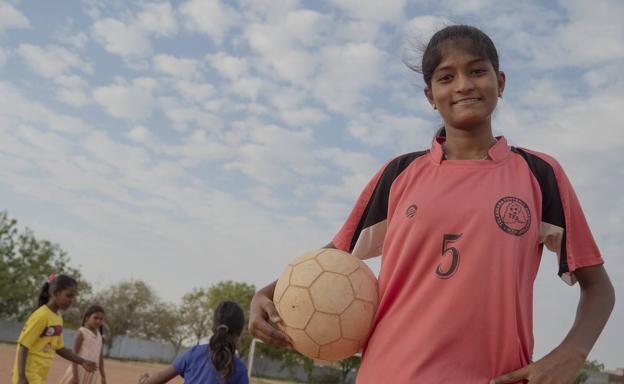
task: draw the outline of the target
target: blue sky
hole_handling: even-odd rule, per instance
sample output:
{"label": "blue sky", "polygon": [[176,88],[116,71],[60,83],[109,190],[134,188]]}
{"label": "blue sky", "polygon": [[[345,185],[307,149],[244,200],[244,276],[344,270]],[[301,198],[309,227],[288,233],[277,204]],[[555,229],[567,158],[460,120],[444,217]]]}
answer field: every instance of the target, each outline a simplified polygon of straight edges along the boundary
{"label": "blue sky", "polygon": [[[577,191],[619,296],[624,296],[623,221],[624,140],[622,111],[624,106],[624,28],[621,22],[624,3],[616,1],[505,2],[490,0],[385,1],[331,0],[316,2],[273,0],[138,2],[88,0],[67,2],[0,1],[0,207],[41,236],[61,244],[97,288],[130,277],[149,281],[163,298],[174,301],[190,289],[229,279],[263,285],[275,278],[290,258],[328,242],[340,226],[364,184],[386,160],[401,153],[426,148],[440,120],[424,99],[421,78],[402,63],[415,57],[410,42],[426,42],[433,31],[452,22],[471,23],[486,31],[497,45],[508,81],[504,98],[495,114],[494,129],[514,144],[549,153],[561,162]],[[579,291],[558,281],[554,255],[545,252],[535,289],[535,356],[539,358],[559,343],[572,322]],[[615,324],[624,317],[621,303],[591,355],[611,368],[624,366],[624,331]],[[379,261],[370,263],[378,271]]]}

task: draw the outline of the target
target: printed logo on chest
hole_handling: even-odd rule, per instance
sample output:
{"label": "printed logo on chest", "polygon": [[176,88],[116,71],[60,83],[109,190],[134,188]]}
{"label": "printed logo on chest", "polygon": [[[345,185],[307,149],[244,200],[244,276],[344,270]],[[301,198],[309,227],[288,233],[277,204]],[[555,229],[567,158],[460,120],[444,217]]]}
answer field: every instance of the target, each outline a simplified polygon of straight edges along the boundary
{"label": "printed logo on chest", "polygon": [[522,200],[516,197],[510,196],[499,199],[494,208],[494,216],[497,224],[502,230],[511,235],[520,236],[527,232],[530,226],[531,220],[531,214],[528,205]]}
{"label": "printed logo on chest", "polygon": [[416,214],[417,210],[418,209],[416,204],[412,204],[408,206],[405,212],[405,215],[408,219],[412,219]]}

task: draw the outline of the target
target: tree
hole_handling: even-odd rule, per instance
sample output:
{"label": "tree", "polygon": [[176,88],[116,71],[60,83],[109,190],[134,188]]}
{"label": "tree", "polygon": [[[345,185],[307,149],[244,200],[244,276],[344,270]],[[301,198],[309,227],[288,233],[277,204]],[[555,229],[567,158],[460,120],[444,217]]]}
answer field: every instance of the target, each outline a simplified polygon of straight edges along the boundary
{"label": "tree", "polygon": [[588,360],[584,362],[583,368],[580,371],[575,381],[575,384],[580,384],[585,382],[589,377],[589,372],[600,372],[604,371],[604,364],[603,364],[596,360]]}
{"label": "tree", "polygon": [[[247,326],[249,315],[249,309],[251,301],[255,292],[255,286],[250,284],[230,281],[222,281],[208,288],[207,293],[209,306],[213,311],[221,301],[228,300],[235,302],[241,306],[245,315],[245,322],[238,347],[239,353],[242,357],[246,357],[248,353],[253,336],[249,332]],[[210,316],[210,321],[213,319]]]}
{"label": "tree", "polygon": [[187,337],[183,316],[179,308],[173,304],[162,303],[155,306],[148,331],[153,339],[170,343],[175,348],[175,356],[179,353],[183,343]]}
{"label": "tree", "polygon": [[204,338],[211,334],[213,311],[221,301],[228,300],[238,303],[243,309],[245,316],[245,324],[239,345],[239,352],[243,355],[247,354],[252,338],[247,329],[246,325],[248,318],[249,306],[252,298],[255,292],[255,287],[249,284],[230,281],[223,281],[206,288],[195,289],[182,297],[181,309],[183,321],[187,328],[187,332],[188,336],[193,338],[197,344]]}
{"label": "tree", "polygon": [[35,308],[39,293],[48,276],[53,272],[58,274],[63,273],[71,276],[81,281],[82,277],[79,271],[69,265],[70,259],[60,246],[47,240],[40,240],[36,238],[32,230],[27,228],[20,232],[17,227],[17,221],[8,217],[7,212],[3,211],[0,215],[0,317],[24,320]]}
{"label": "tree", "polygon": [[126,280],[110,287],[99,292],[93,297],[93,301],[102,305],[106,313],[105,321],[110,331],[110,337],[106,340],[110,351],[114,338],[120,336],[131,336],[147,338],[154,337],[154,332],[153,321],[161,305],[160,299],[156,295],[151,287],[144,282],[139,280]]}
{"label": "tree", "polygon": [[194,289],[193,291],[186,294],[182,297],[182,302],[181,306],[182,318],[183,323],[186,327],[186,334],[194,339],[197,345],[205,336],[209,335],[212,318],[212,308],[210,305],[210,300],[207,289]]}
{"label": "tree", "polygon": [[345,384],[348,376],[350,372],[358,369],[360,365],[361,361],[361,357],[357,355],[341,360],[337,364],[340,368],[341,375],[340,378],[340,383]]}

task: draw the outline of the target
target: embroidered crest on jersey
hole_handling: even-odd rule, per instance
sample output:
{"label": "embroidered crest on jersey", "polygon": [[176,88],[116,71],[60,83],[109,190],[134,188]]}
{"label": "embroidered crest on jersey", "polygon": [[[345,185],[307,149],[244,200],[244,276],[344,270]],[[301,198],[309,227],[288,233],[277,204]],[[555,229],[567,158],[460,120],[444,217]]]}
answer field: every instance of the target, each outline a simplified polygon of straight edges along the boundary
{"label": "embroidered crest on jersey", "polygon": [[42,334],[41,337],[58,336],[62,334],[62,326],[58,325],[54,326],[51,326],[46,328]]}
{"label": "embroidered crest on jersey", "polygon": [[405,214],[407,218],[411,219],[412,218],[415,216],[417,209],[417,205],[415,204],[411,204],[406,210]]}
{"label": "embroidered crest on jersey", "polygon": [[495,205],[494,214],[498,226],[504,231],[512,235],[520,236],[527,232],[530,226],[531,216],[528,205],[522,200],[516,197],[508,196],[500,199]]}

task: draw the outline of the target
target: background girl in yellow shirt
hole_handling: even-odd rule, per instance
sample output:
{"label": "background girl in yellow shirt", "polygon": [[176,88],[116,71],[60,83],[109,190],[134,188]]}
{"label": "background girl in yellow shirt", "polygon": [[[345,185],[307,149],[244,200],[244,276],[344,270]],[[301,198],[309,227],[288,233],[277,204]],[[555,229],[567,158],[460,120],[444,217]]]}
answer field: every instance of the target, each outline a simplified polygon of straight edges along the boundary
{"label": "background girl in yellow shirt", "polygon": [[62,335],[63,321],[58,314],[58,310],[64,310],[70,307],[77,293],[77,283],[75,279],[65,275],[57,275],[52,274],[43,286],[39,299],[39,307],[31,315],[26,322],[17,342],[17,348],[12,380],[12,384],[43,384],[46,378],[54,357],[55,353],[68,360],[81,365],[88,371],[94,371],[97,367],[95,362],[83,359],[75,354],[69,349],[65,348]]}

